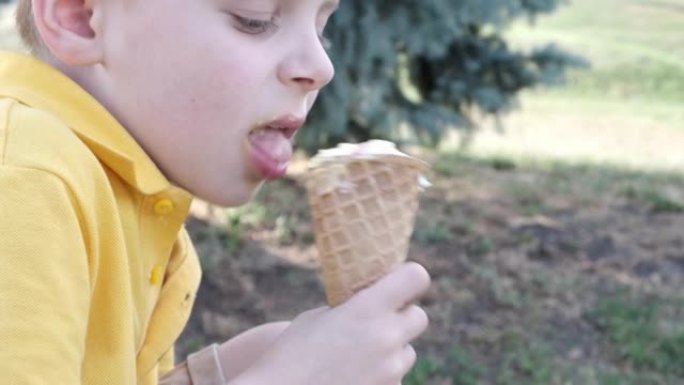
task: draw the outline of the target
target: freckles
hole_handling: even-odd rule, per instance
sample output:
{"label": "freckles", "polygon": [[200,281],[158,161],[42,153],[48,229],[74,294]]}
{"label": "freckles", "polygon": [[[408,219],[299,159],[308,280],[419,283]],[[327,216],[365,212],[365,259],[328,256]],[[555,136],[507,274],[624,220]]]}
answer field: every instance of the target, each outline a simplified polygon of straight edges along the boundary
{"label": "freckles", "polygon": [[200,107],[201,105],[198,101],[196,97],[191,96],[188,101],[189,109],[191,113],[194,113],[201,112],[201,108]]}

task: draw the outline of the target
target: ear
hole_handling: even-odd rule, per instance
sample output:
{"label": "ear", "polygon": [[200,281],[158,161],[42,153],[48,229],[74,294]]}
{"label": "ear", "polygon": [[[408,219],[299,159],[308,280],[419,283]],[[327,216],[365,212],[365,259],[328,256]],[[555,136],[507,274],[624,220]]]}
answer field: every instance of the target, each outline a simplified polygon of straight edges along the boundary
{"label": "ear", "polygon": [[97,23],[93,22],[99,15],[100,8],[94,9],[91,0],[32,0],[34,22],[45,46],[52,55],[67,65],[80,66],[94,64],[100,61],[102,56],[102,43],[97,30]]}

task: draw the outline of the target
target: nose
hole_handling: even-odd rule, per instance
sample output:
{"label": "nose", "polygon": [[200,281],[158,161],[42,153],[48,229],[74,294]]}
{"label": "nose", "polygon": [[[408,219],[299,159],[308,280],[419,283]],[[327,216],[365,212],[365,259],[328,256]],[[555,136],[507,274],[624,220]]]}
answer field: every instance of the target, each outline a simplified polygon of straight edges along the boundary
{"label": "nose", "polygon": [[302,34],[292,43],[291,48],[285,58],[280,64],[278,70],[278,74],[279,80],[285,84],[299,88],[306,92],[317,91],[329,83],[332,79],[334,75],[334,68],[327,52],[324,48],[315,32]]}

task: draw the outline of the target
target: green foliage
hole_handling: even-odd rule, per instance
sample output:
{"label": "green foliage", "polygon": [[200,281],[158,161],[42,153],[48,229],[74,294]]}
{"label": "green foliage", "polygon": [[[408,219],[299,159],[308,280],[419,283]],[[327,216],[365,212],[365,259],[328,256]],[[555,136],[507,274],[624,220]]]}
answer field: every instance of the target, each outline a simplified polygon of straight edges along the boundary
{"label": "green foliage", "polygon": [[435,360],[430,357],[419,357],[411,370],[405,377],[402,382],[405,385],[421,385],[425,384],[428,380],[434,376],[438,369],[438,365]]}
{"label": "green foliage", "polygon": [[[626,360],[639,370],[650,370],[663,374],[684,376],[684,330],[681,326],[681,319],[684,308],[682,301],[667,301],[663,299],[653,299],[636,301],[627,297],[624,292],[601,299],[590,316],[596,323],[610,338],[621,358]],[[668,314],[668,308],[674,310]],[[670,328],[666,326],[669,320]]]}
{"label": "green foliage", "polygon": [[655,191],[651,191],[644,195],[644,198],[651,203],[652,208],[653,212],[658,213],[679,213],[684,212],[684,203],[676,201],[670,198],[659,192]]}
{"label": "green foliage", "polygon": [[450,379],[452,385],[478,385],[485,375],[487,369],[485,365],[477,360],[468,350],[456,345],[451,348],[448,355],[445,360],[438,360],[433,357],[419,357],[414,366],[404,379],[402,384],[407,385],[425,385],[429,380],[433,380],[437,378]]}
{"label": "green foliage", "polygon": [[556,370],[548,347],[540,341],[529,339],[517,333],[510,333],[504,337],[500,347],[502,358],[496,373],[492,372],[482,360],[467,348],[455,345],[449,350],[449,354],[442,360],[438,360],[432,357],[420,357],[402,383],[406,385],[425,385],[429,380],[448,379],[452,385],[475,385],[492,383],[498,385],[544,385],[555,384],[553,374]]}
{"label": "green foliage", "polygon": [[455,177],[467,174],[465,167],[474,163],[473,159],[466,157],[463,153],[450,151],[451,152],[440,152],[434,161],[432,161],[432,170],[439,175],[446,177]]}
{"label": "green foliage", "polygon": [[679,384],[678,380],[665,378],[655,373],[637,373],[627,370],[622,372],[614,368],[610,368],[591,366],[584,366],[580,367],[570,367],[564,368],[564,377],[569,379],[564,382],[559,382],[559,384],[566,385],[672,385]]}
{"label": "green foliage", "polygon": [[448,226],[442,223],[438,223],[428,224],[417,223],[412,236],[413,240],[421,242],[430,243],[435,243],[444,242],[450,240],[452,236],[451,232]]}
{"label": "green foliage", "polygon": [[549,348],[541,342],[526,338],[519,334],[509,334],[504,340],[502,346],[504,353],[498,376],[496,381],[497,385],[546,385],[552,383],[554,369],[552,359],[553,355]]}
{"label": "green foliage", "polygon": [[680,213],[684,212],[684,203],[668,196],[662,191],[655,189],[650,185],[643,186],[629,185],[624,189],[624,193],[628,198],[637,200],[645,203],[650,206],[650,210],[654,213]]}
{"label": "green foliage", "polygon": [[495,246],[493,242],[489,237],[485,236],[478,236],[472,243],[468,245],[467,250],[470,255],[476,257],[481,257],[486,255],[493,251]]}
{"label": "green foliage", "polygon": [[497,155],[482,159],[475,158],[463,151],[459,150],[455,151],[437,152],[437,157],[431,163],[432,170],[442,176],[449,177],[454,177],[466,175],[471,170],[482,165],[487,165],[495,170],[503,172],[515,170],[518,166],[515,160],[508,157]]}
{"label": "green foliage", "polygon": [[449,368],[447,372],[452,381],[453,385],[478,385],[486,372],[486,367],[475,359],[467,350],[466,350],[457,346],[451,349],[447,363]]}
{"label": "green foliage", "polygon": [[562,0],[495,0],[479,1],[427,0],[418,2],[389,0],[351,0],[341,2],[340,8],[330,21],[327,33],[332,41],[331,56],[336,68],[336,78],[323,92],[310,118],[312,128],[301,133],[298,140],[303,147],[310,150],[342,141],[382,138],[403,142],[436,145],[453,126],[472,131],[474,126],[471,116],[475,109],[495,116],[514,107],[515,97],[521,90],[541,84],[556,84],[563,80],[564,72],[568,66],[580,66],[584,61],[551,45],[524,52],[514,51],[503,37],[503,30],[513,21],[522,17],[534,18],[538,15],[555,10]]}
{"label": "green foliage", "polygon": [[531,216],[541,214],[545,209],[543,192],[534,184],[536,183],[527,181],[523,182],[516,181],[508,184],[507,188],[508,192],[515,200],[520,210],[521,214]]}
{"label": "green foliage", "polygon": [[512,160],[502,156],[494,156],[490,162],[493,169],[500,171],[508,171],[516,169],[516,163]]}
{"label": "green foliage", "polygon": [[251,227],[257,226],[263,223],[269,216],[269,212],[265,206],[256,202],[252,202],[235,208],[226,209],[226,248],[232,253],[239,251],[242,248],[246,230]]}
{"label": "green foliage", "polygon": [[290,243],[294,241],[295,237],[294,232],[292,228],[293,224],[293,220],[289,216],[285,215],[281,215],[276,218],[275,223],[275,230],[276,236],[281,243]]}

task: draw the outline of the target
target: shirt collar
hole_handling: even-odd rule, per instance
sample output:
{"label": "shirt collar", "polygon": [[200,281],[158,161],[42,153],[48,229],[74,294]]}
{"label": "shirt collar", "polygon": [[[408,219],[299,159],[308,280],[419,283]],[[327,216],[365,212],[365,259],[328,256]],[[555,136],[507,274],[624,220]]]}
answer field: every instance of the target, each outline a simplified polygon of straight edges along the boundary
{"label": "shirt collar", "polygon": [[67,76],[45,63],[35,58],[21,54],[8,52],[0,52],[0,96],[13,98],[29,106],[44,110],[58,117],[70,127],[102,162],[128,183],[146,195],[156,194],[171,187],[170,183],[131,135],[97,100]]}

